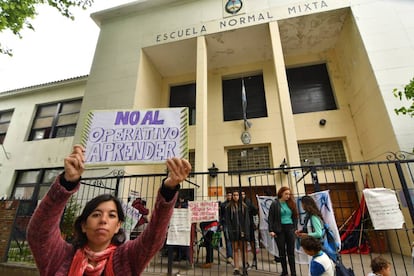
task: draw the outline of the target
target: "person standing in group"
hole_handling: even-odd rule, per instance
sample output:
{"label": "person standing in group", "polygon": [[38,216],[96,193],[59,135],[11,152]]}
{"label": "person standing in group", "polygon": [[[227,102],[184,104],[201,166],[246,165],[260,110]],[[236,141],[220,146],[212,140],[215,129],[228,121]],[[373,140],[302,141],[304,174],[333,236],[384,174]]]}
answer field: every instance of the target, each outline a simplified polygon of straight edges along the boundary
{"label": "person standing in group", "polygon": [[250,229],[250,237],[251,237],[250,241],[248,245],[248,250],[250,247],[251,253],[252,251],[253,258],[252,267],[256,267],[257,269],[257,257],[256,255],[259,251],[259,245],[258,236],[256,241],[256,233],[258,233],[257,228],[255,222],[255,216],[258,216],[258,209],[249,198],[246,198],[246,194],[243,190],[242,192],[242,198],[243,202],[247,205],[249,211]]}
{"label": "person standing in group", "polygon": [[323,229],[324,221],[321,213],[317,206],[315,200],[310,196],[306,195],[301,198],[301,204],[303,209],[306,213],[304,221],[304,225],[302,230],[297,230],[295,233],[297,237],[302,238],[308,236],[310,236],[317,239],[321,239],[323,235]]}
{"label": "person standing in group", "polygon": [[226,260],[229,264],[233,261],[233,257],[231,241],[228,234],[228,229],[225,218],[226,208],[231,201],[232,199],[232,192],[228,192],[226,195],[226,200],[220,204],[220,226],[224,236],[226,251]]}
{"label": "person standing in group", "polygon": [[333,262],[326,253],[322,252],[322,246],[319,240],[313,237],[309,236],[304,236],[301,240],[301,245],[305,253],[311,257],[309,264],[309,276],[335,276],[335,267]]}
{"label": "person standing in group", "polygon": [[293,196],[289,187],[284,186],[278,190],[277,197],[272,203],[269,209],[268,219],[269,229],[269,234],[275,238],[279,253],[280,260],[282,267],[282,271],[281,276],[288,276],[287,265],[286,255],[288,260],[290,269],[290,275],[296,276],[296,271],[294,251],[295,247],[295,233],[299,216],[296,204]]}
{"label": "person standing in group", "polygon": [[[229,238],[232,243],[233,254],[234,264],[234,270],[233,275],[240,275],[239,263],[241,259],[243,268],[247,268],[246,266],[248,257],[247,252],[247,242],[250,241],[250,226],[249,211],[247,205],[240,199],[238,191],[234,191],[232,195],[232,199],[226,208],[225,215],[226,213],[226,223],[228,228]],[[242,258],[239,257],[241,253]]]}
{"label": "person standing in group", "polygon": [[61,235],[59,226],[67,201],[80,188],[80,179],[84,170],[85,150],[82,145],[75,145],[71,154],[64,159],[64,172],[58,176],[45,196],[37,207],[29,223],[27,231],[27,239],[40,275],[45,276],[53,276],[66,275],[75,276],[92,275],[115,276],[120,275],[125,276],[140,275],[153,257],[163,246],[167,230],[179,189],[179,183],[187,178],[191,170],[191,165],[187,160],[174,157],[166,161],[168,176],[163,180],[157,196],[151,219],[143,233],[134,240],[125,241],[126,237],[121,225],[125,219],[121,202],[117,198],[110,194],[99,195],[88,202],[74,224],[75,238],[72,244],[65,241]]}

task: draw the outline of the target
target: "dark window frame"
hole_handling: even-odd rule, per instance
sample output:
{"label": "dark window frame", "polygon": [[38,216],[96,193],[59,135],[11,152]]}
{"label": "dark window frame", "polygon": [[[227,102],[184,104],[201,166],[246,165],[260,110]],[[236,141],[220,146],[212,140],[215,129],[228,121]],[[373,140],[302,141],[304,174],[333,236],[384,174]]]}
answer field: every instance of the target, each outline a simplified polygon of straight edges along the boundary
{"label": "dark window frame", "polygon": [[[74,136],[82,104],[82,97],[77,99],[67,100],[58,102],[43,104],[37,106],[36,112],[28,139],[28,141],[32,141],[67,137]],[[76,122],[67,123],[59,124],[59,119],[61,119],[65,116],[71,116],[75,114]],[[63,111],[66,105],[72,105],[70,104],[79,105],[79,109],[72,111],[67,112]],[[50,120],[51,122],[47,126],[41,127],[35,127],[36,123],[41,120]],[[45,116],[41,115],[42,111],[48,108],[54,110],[54,114],[49,114]],[[42,138],[37,138],[37,134],[42,134]]]}
{"label": "dark window frame", "polygon": [[331,110],[337,110],[337,105],[329,74],[326,63],[320,63],[322,64],[317,64],[286,69],[293,115],[296,114]]}
{"label": "dark window frame", "polygon": [[[0,144],[1,146],[4,142],[8,128],[9,128],[14,111],[14,109],[10,109],[8,110],[0,111]],[[7,119],[4,119],[5,118]]]}
{"label": "dark window frame", "polygon": [[244,120],[242,97],[242,81],[244,81],[247,105],[246,112],[246,119],[268,117],[266,98],[263,75],[262,73],[256,73],[246,76],[229,78],[227,77],[222,79],[222,89],[223,111],[223,120],[225,121]]}
{"label": "dark window frame", "polygon": [[188,107],[189,113],[189,125],[196,125],[196,82],[180,85],[170,85],[170,92],[169,107]]}

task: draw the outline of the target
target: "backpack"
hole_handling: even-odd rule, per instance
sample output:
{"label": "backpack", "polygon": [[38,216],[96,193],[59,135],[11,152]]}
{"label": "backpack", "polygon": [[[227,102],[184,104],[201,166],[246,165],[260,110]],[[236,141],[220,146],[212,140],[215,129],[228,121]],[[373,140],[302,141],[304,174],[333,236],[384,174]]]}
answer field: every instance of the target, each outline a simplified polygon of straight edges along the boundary
{"label": "backpack", "polygon": [[[322,233],[322,237],[320,239],[322,246],[322,251],[326,253],[334,263],[336,263],[338,259],[339,249],[339,244],[336,242],[334,232],[330,229],[329,224],[328,224],[322,221],[323,225]],[[302,231],[306,233],[307,231],[306,226],[310,220],[312,229],[314,229],[314,227],[310,218],[310,214],[305,217],[304,223],[305,227]]]}
{"label": "backpack", "polygon": [[324,223],[323,232],[323,234],[321,240],[322,245],[322,249],[335,263],[338,261],[339,245],[337,241],[335,240],[335,236],[333,232],[327,223]]}
{"label": "backpack", "polygon": [[346,268],[340,259],[338,257],[338,259],[335,263],[335,275],[338,276],[355,276],[355,275],[354,271],[350,268]]}

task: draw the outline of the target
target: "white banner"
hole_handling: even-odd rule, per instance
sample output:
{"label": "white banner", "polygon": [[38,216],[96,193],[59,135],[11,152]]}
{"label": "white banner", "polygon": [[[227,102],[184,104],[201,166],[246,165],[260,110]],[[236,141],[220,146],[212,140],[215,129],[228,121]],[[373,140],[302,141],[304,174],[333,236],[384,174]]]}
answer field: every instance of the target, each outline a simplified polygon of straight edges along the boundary
{"label": "white banner", "polygon": [[364,189],[363,192],[370,217],[373,224],[375,230],[402,229],[405,221],[398,202],[395,191],[389,189],[383,188],[374,188],[370,189]]}
{"label": "white banner", "polygon": [[174,210],[169,226],[167,240],[167,245],[176,245],[189,246],[191,237],[191,211],[186,208],[174,208]]}
{"label": "white banner", "polygon": [[275,256],[279,256],[279,252],[274,238],[270,236],[268,226],[268,217],[270,205],[271,205],[273,201],[276,197],[266,196],[260,196],[256,195],[258,204],[259,206],[259,218],[260,216],[259,228],[261,235],[261,241],[262,243],[268,251],[269,253]]}
{"label": "white banner", "polygon": [[[324,222],[328,224],[333,233],[334,233],[335,239],[340,246],[341,242],[340,235],[337,225],[329,193],[329,189],[324,191],[316,192],[308,195],[315,199],[316,204],[321,212]],[[295,252],[295,259],[297,263],[304,264],[309,264],[309,256],[301,249],[298,239]],[[299,211],[300,217],[298,228],[299,230],[303,228],[303,224],[306,213],[302,208],[301,203],[301,198],[299,198],[297,206]]]}

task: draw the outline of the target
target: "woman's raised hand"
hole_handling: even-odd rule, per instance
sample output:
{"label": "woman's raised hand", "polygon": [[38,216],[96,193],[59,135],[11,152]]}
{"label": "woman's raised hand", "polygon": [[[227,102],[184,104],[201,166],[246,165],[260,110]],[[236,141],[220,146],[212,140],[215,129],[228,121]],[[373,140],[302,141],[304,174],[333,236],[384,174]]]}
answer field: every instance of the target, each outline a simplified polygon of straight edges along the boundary
{"label": "woman's raised hand", "polygon": [[65,158],[64,161],[64,168],[65,172],[64,177],[67,181],[72,182],[78,182],[84,170],[85,155],[84,157],[85,148],[83,146],[79,145],[74,145],[72,153]]}
{"label": "woman's raised hand", "polygon": [[182,159],[174,157],[175,158],[168,159],[166,162],[167,167],[168,171],[168,176],[164,183],[165,186],[171,189],[173,189],[181,182],[187,178],[191,170],[191,165],[186,159]]}

